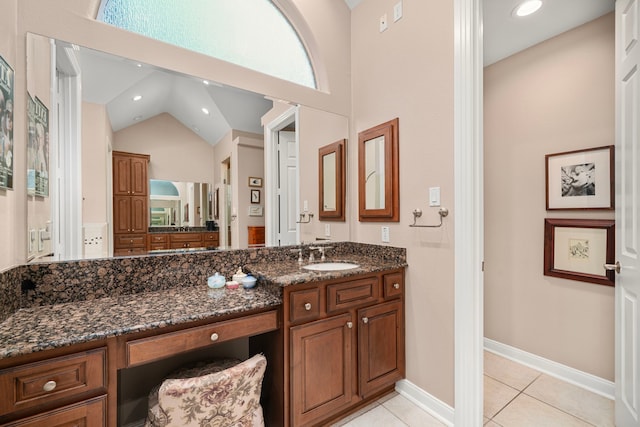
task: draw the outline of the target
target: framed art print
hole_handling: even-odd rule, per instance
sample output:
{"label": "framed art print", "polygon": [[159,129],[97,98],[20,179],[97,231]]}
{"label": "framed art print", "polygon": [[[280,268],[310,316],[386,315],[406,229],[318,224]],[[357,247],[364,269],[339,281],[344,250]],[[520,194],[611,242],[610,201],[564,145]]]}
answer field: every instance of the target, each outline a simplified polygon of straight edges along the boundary
{"label": "framed art print", "polygon": [[546,155],[546,210],[586,210],[591,209],[614,210],[614,145]]}
{"label": "framed art print", "polygon": [[615,282],[615,271],[607,271],[604,267],[605,263],[611,264],[615,262],[615,220],[567,219],[545,219],[544,242],[544,275],[549,276],[613,286]]}

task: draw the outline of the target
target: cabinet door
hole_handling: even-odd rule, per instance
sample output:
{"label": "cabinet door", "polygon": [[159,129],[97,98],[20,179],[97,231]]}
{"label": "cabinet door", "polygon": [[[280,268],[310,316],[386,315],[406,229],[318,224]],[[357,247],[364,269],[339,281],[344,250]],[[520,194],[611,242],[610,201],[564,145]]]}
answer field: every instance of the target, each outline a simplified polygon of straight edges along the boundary
{"label": "cabinet door", "polygon": [[131,161],[129,157],[114,155],[113,158],[113,191],[114,195],[130,195],[131,187]]}
{"label": "cabinet door", "polygon": [[147,181],[147,159],[143,158],[131,157],[131,194],[139,196],[147,195],[148,182]]}
{"label": "cabinet door", "polygon": [[126,196],[114,196],[114,216],[113,220],[114,224],[114,234],[123,233],[130,233],[132,228],[131,220],[132,202],[132,197]]}
{"label": "cabinet door", "polygon": [[358,339],[359,381],[360,395],[364,398],[379,390],[396,382],[404,377],[405,369],[404,328],[402,304],[400,300],[387,303],[379,304],[358,311]]}
{"label": "cabinet door", "polygon": [[306,426],[351,403],[352,395],[353,356],[352,351],[353,329],[351,313],[341,315],[290,328],[291,368],[291,426]]}
{"label": "cabinet door", "polygon": [[131,196],[131,232],[140,233],[146,233],[148,229],[148,221],[147,196]]}
{"label": "cabinet door", "polygon": [[106,426],[107,407],[106,396],[97,398],[71,405],[36,416],[3,425],[0,427],[39,427],[43,426],[52,427],[61,427],[82,426],[93,427]]}

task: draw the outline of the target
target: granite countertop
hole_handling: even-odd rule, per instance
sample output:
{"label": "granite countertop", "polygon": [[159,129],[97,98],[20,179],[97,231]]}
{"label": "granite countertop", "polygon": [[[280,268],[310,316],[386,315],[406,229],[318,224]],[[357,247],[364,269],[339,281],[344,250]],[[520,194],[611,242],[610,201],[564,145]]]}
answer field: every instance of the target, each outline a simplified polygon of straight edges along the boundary
{"label": "granite countertop", "polygon": [[178,287],[167,290],[76,302],[58,304],[19,310],[0,324],[0,359],[75,344],[146,330],[198,320],[223,316],[253,310],[278,306],[282,303],[280,295],[268,286],[260,286],[247,290],[240,288],[235,290],[221,289],[209,289],[206,285],[194,287]]}
{"label": "granite countertop", "polygon": [[[295,261],[287,261],[275,263],[271,262],[258,262],[245,265],[245,271],[269,283],[280,286],[287,286],[305,283],[312,281],[324,280],[340,278],[369,273],[406,267],[408,263],[401,261],[391,261],[374,257],[351,255],[340,257],[334,257],[327,255],[325,262],[345,262],[358,264],[360,267],[347,270],[333,271],[312,271],[301,268],[305,265],[310,264],[306,257],[302,265]],[[318,258],[313,264],[321,262]]]}

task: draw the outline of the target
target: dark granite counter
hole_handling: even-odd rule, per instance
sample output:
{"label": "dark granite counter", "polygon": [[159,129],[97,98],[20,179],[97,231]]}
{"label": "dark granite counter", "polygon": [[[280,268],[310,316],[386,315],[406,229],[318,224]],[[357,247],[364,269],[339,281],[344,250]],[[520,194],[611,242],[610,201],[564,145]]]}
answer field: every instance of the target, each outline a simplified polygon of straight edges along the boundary
{"label": "dark granite counter", "polygon": [[[329,257],[323,262],[346,262],[358,264],[359,267],[347,270],[331,271],[312,271],[302,268],[310,263],[306,261],[300,264],[296,261],[284,261],[276,263],[266,261],[262,262],[247,264],[244,269],[254,275],[260,280],[264,280],[267,283],[280,286],[287,286],[315,281],[349,277],[350,276],[387,270],[405,267],[407,266],[406,261],[402,260],[394,260],[382,259],[377,257],[357,255],[350,255],[337,258],[335,257]],[[319,260],[314,263],[320,263]]]}
{"label": "dark granite counter", "polygon": [[[287,247],[201,252],[33,264],[17,267],[0,273],[0,359],[95,340],[199,320],[230,315],[278,306],[282,303],[282,287],[317,280],[323,280],[406,267],[406,249],[348,242],[331,242],[326,262],[347,261],[359,264],[358,268],[342,271],[315,272],[302,269],[298,262],[297,250],[301,247],[306,264],[310,253],[310,245]],[[218,271],[229,279],[240,266],[260,279],[256,288],[249,290],[210,290],[206,285],[207,277]]]}
{"label": "dark granite counter", "polygon": [[275,307],[281,304],[281,297],[269,287],[264,286],[246,290],[210,289],[205,285],[198,287],[183,287],[153,292],[148,292],[130,295],[28,308],[19,310],[0,324],[0,358],[4,358],[141,331],[198,320],[219,317],[264,308]]}

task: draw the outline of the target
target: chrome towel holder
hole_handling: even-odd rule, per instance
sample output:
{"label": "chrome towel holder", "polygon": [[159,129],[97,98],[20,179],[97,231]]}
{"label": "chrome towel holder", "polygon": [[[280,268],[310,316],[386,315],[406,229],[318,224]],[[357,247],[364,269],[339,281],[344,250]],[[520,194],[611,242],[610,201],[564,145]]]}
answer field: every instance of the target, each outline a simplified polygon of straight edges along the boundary
{"label": "chrome towel holder", "polygon": [[421,217],[423,213],[421,209],[417,208],[413,210],[414,222],[408,227],[416,227],[433,228],[437,228],[442,226],[444,217],[448,216],[449,212],[448,208],[441,207],[438,212],[440,219],[440,223],[437,225],[424,225],[416,224],[417,218]]}

